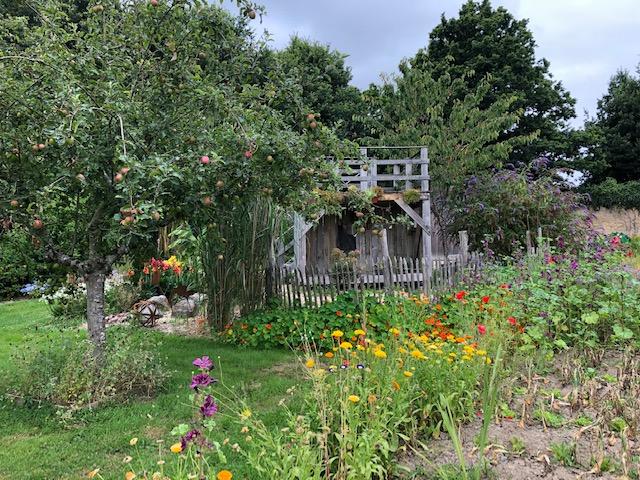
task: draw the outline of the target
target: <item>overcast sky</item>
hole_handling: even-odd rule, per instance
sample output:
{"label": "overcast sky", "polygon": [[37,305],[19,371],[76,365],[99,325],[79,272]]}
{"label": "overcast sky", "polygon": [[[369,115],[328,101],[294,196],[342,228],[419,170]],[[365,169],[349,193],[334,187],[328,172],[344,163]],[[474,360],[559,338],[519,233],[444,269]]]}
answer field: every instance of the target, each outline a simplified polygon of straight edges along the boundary
{"label": "overcast sky", "polygon": [[[438,23],[443,12],[447,17],[457,16],[462,0],[260,0],[267,10],[262,26],[274,36],[274,46],[280,48],[286,45],[291,35],[295,34],[325,43],[349,55],[347,62],[352,69],[354,85],[363,88],[372,82],[379,82],[381,72],[396,73],[399,61],[414,54],[421,47],[426,46],[429,33]],[[494,5],[503,5],[518,18],[528,18],[537,44],[537,56],[547,58],[551,63],[551,72],[577,100],[576,111],[579,118],[577,124],[581,123],[586,109],[592,116],[595,112],[598,98],[606,91],[609,79],[619,68],[634,71],[640,60],[640,0],[493,0]]]}

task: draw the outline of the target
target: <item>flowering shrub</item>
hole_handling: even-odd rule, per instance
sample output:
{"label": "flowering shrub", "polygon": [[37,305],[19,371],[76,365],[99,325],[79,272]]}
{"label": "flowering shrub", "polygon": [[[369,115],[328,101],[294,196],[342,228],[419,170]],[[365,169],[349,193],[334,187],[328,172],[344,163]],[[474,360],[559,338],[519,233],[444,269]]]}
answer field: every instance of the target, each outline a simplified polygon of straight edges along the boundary
{"label": "flowering shrub", "polygon": [[84,319],[86,316],[86,288],[84,284],[80,283],[68,283],[54,290],[48,290],[39,298],[48,305],[52,315],[55,319],[62,320],[73,320]]}

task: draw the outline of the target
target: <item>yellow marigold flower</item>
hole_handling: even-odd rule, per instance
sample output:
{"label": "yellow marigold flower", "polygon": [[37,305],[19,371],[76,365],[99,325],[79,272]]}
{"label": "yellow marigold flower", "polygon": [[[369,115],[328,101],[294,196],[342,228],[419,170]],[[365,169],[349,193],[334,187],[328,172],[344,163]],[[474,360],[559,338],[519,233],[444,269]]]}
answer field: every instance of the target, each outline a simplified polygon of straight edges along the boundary
{"label": "yellow marigold flower", "polygon": [[306,360],[305,365],[308,368],[313,368],[315,365],[315,360],[311,358],[310,358]]}
{"label": "yellow marigold flower", "polygon": [[87,478],[91,479],[93,478],[99,473],[100,469],[98,468],[95,469],[87,473]]}
{"label": "yellow marigold flower", "polygon": [[406,354],[408,352],[405,348],[401,347],[399,347],[398,351],[403,354]]}
{"label": "yellow marigold flower", "polygon": [[125,480],[132,480],[136,478],[136,474],[134,472],[130,471],[125,474]]}
{"label": "yellow marigold flower", "polygon": [[378,358],[383,359],[387,358],[387,353],[381,350],[377,349],[374,351],[374,356]]}
{"label": "yellow marigold flower", "polygon": [[399,383],[395,380],[393,380],[392,383],[392,388],[397,391],[401,388]]}
{"label": "yellow marigold flower", "polygon": [[424,354],[424,353],[417,349],[411,351],[411,356],[415,358],[420,360],[424,360],[427,358]]}
{"label": "yellow marigold flower", "polygon": [[472,359],[472,357],[468,355],[464,355],[461,357],[463,361],[468,361]]}
{"label": "yellow marigold flower", "polygon": [[359,344],[356,346],[357,350],[364,351],[365,349],[366,348],[362,345]]}
{"label": "yellow marigold flower", "polygon": [[488,353],[484,350],[477,350],[475,353],[480,356],[484,356]]}
{"label": "yellow marigold flower", "polygon": [[449,357],[455,358],[457,357],[457,353],[455,352],[451,352],[450,354],[449,352]]}
{"label": "yellow marigold flower", "polygon": [[129,443],[131,446],[135,446],[137,444],[138,440],[138,439],[139,438],[136,437],[132,438],[129,442]]}
{"label": "yellow marigold flower", "polygon": [[389,332],[390,333],[397,336],[398,335],[400,334],[400,330],[394,327],[390,329]]}
{"label": "yellow marigold flower", "polygon": [[216,475],[217,480],[231,480],[233,476],[231,472],[227,470],[222,470]]}
{"label": "yellow marigold flower", "polygon": [[447,359],[448,363],[453,363],[453,358],[448,357]]}
{"label": "yellow marigold flower", "polygon": [[332,337],[337,338],[341,338],[344,334],[341,330],[336,330],[331,333]]}
{"label": "yellow marigold flower", "polygon": [[250,409],[246,408],[240,412],[240,417],[245,420],[251,417],[252,415],[252,413]]}
{"label": "yellow marigold flower", "polygon": [[327,358],[332,358],[334,357],[334,353],[330,351],[329,351],[324,354],[324,356]]}
{"label": "yellow marigold flower", "polygon": [[360,335],[364,335],[366,334],[364,330],[360,329],[356,329],[354,332],[354,334],[360,336]]}
{"label": "yellow marigold flower", "polygon": [[171,445],[170,449],[172,453],[179,453],[182,451],[182,447],[181,443],[177,442],[179,443],[173,443],[175,444]]}
{"label": "yellow marigold flower", "polygon": [[353,345],[349,342],[348,342],[345,341],[340,343],[340,347],[348,350],[353,348]]}
{"label": "yellow marigold flower", "polygon": [[486,357],[485,360],[485,361],[487,365],[492,363],[492,361],[490,357]]}
{"label": "yellow marigold flower", "polygon": [[355,403],[359,402],[360,398],[359,396],[355,395],[350,395],[348,398],[349,401],[353,403]]}
{"label": "yellow marigold flower", "polygon": [[404,371],[403,374],[405,377],[409,378],[413,376],[413,373],[410,371]]}

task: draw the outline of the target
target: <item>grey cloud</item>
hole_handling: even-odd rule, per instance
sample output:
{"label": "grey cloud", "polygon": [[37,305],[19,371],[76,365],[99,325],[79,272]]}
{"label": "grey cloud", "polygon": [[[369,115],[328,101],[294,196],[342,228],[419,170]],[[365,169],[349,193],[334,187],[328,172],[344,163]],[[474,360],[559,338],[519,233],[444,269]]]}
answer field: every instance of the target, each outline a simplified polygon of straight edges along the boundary
{"label": "grey cloud", "polygon": [[[413,55],[420,48],[426,46],[429,33],[438,23],[443,12],[448,18],[457,14],[463,0],[443,0],[438,2],[425,0],[262,0],[268,12],[258,30],[265,28],[274,35],[274,46],[279,49],[287,44],[290,36],[295,34],[325,43],[349,55],[346,62],[352,69],[354,84],[362,88],[373,82],[379,82],[380,72],[395,73],[400,60]],[[621,67],[633,71],[640,60],[640,5],[637,0],[496,0],[493,4],[506,6],[517,18],[528,18],[538,46],[537,54],[550,60],[552,74],[579,100],[576,109],[580,119],[584,110],[595,113],[597,99],[606,91],[609,78]]]}

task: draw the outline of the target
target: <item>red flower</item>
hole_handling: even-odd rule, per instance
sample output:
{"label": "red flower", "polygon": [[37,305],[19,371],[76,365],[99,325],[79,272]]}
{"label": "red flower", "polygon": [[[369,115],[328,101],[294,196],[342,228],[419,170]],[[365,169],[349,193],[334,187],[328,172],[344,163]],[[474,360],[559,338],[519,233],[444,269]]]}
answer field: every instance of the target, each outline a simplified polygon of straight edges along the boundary
{"label": "red flower", "polygon": [[490,297],[488,296],[483,296],[482,299],[482,303],[485,304],[489,303],[490,299]]}
{"label": "red flower", "polygon": [[463,290],[461,291],[460,291],[455,294],[455,298],[459,300],[463,299],[466,296],[467,292]]}
{"label": "red flower", "polygon": [[616,236],[614,236],[611,240],[611,245],[615,246],[619,245],[621,241],[620,237]]}
{"label": "red flower", "polygon": [[339,310],[337,311],[336,312],[336,316],[341,317],[343,316],[343,312]]}
{"label": "red flower", "polygon": [[271,323],[269,323],[265,325],[265,328],[268,330],[270,330],[272,327]]}
{"label": "red flower", "polygon": [[477,328],[480,335],[485,335],[486,333],[486,326],[482,324],[479,324]]}
{"label": "red flower", "polygon": [[498,288],[505,289],[509,289],[509,285],[507,284],[503,284]]}
{"label": "red flower", "polygon": [[517,323],[516,319],[512,316],[508,317],[508,322],[513,326],[515,326]]}
{"label": "red flower", "polygon": [[149,266],[145,266],[143,269],[143,273],[146,275],[148,275],[150,272],[149,268],[147,267]]}

